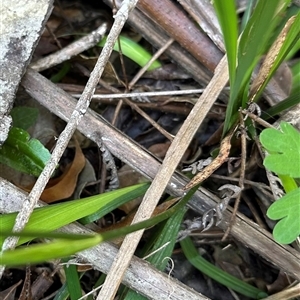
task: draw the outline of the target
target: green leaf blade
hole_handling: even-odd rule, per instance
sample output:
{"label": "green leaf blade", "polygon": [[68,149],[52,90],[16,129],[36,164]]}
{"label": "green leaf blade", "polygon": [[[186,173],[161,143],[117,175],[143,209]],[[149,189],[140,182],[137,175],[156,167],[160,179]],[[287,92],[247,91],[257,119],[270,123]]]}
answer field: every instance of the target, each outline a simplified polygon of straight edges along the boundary
{"label": "green leaf blade", "polygon": [[50,243],[37,244],[31,245],[27,247],[20,247],[16,249],[12,250],[8,250],[0,253],[0,261],[1,265],[14,266],[18,266],[22,265],[40,263],[52,259],[67,257],[75,253],[96,245],[102,241],[101,235],[92,235],[83,239],[77,240],[72,240],[68,239],[56,240]]}
{"label": "green leaf blade", "polygon": [[249,297],[255,299],[259,299],[266,298],[267,294],[255,287],[229,274],[217,267],[212,264],[203,258],[197,251],[190,237],[188,237],[180,242],[181,247],[185,255],[191,264],[199,270],[211,278],[233,290],[241,294]]}
{"label": "green leaf blade", "polygon": [[[257,92],[255,97],[252,101],[256,101],[260,96],[265,87],[271,78],[289,53],[300,37],[300,30],[299,32],[300,24],[300,13],[299,13],[295,16],[291,17],[291,18],[288,22],[293,23],[291,24],[286,24],[287,28],[284,29],[288,32],[286,32],[281,34],[280,39],[280,41],[277,41],[278,43],[282,41],[284,38],[284,40],[276,57],[272,63],[272,66],[267,76]],[[272,48],[270,49],[273,49],[273,45]]]}
{"label": "green leaf blade", "polygon": [[[77,220],[94,213],[99,210],[101,210],[100,216],[108,213],[113,209],[123,203],[123,198],[125,194],[125,200],[128,201],[144,194],[149,186],[149,183],[144,183],[129,187],[86,198],[47,206],[35,209],[29,220],[24,230],[29,232],[38,229],[42,232],[50,232]],[[12,214],[0,215],[0,231],[11,231],[16,217],[16,213],[10,213]],[[19,241],[19,245],[29,240],[29,238],[21,237]],[[4,242],[4,237],[0,235],[0,246]]]}
{"label": "green leaf blade", "polygon": [[[132,60],[142,67],[144,67],[147,63],[152,57],[152,55],[142,47],[138,44],[130,39],[123,36],[119,36],[121,47],[122,52],[124,55]],[[149,66],[148,71],[150,71],[158,68],[162,66],[161,65],[159,61],[156,60]],[[102,41],[97,45],[103,47],[106,41],[106,37],[102,39]],[[114,50],[116,51],[120,51],[118,42],[116,42],[114,46]]]}
{"label": "green leaf blade", "polygon": [[238,24],[235,5],[235,2],[231,0],[226,1],[220,0],[215,0],[214,4],[220,25],[222,29],[226,51],[228,63],[230,81],[230,85],[234,85],[236,69],[237,47],[238,33],[238,28],[237,24]]}
{"label": "green leaf blade", "polygon": [[72,264],[68,264],[69,258],[63,260],[66,264],[65,266],[64,264],[64,269],[66,277],[66,282],[70,297],[71,300],[77,300],[82,297],[82,294],[80,282],[78,274],[76,265]]}
{"label": "green leaf blade", "polygon": [[251,16],[242,33],[238,44],[237,57],[237,64],[235,80],[233,84],[231,85],[230,96],[226,112],[223,134],[224,135],[228,132],[233,124],[237,121],[238,113],[238,109],[241,107],[245,108],[248,100],[247,93],[252,73],[260,58],[264,54],[267,49],[268,44],[274,30],[275,26],[277,26],[280,20],[280,16],[285,10],[290,1],[288,0],[276,0],[272,1],[258,0]]}
{"label": "green leaf blade", "polygon": [[[36,244],[30,245],[27,247],[22,247],[12,250],[5,251],[0,253],[0,264],[12,266],[28,264],[29,263],[36,263],[52,259],[66,257],[90,247],[94,246],[101,242],[125,235],[157,224],[162,221],[172,216],[176,212],[184,207],[190,198],[195,192],[199,186],[196,186],[188,192],[180,202],[165,212],[144,221],[125,227],[94,235],[69,235],[58,233],[46,233],[48,232],[39,228],[39,232],[35,231],[12,233],[10,228],[5,230],[5,235],[26,236],[32,238],[35,236],[42,236],[55,238],[59,239],[50,243]],[[0,225],[2,225],[1,219],[0,221]],[[0,238],[4,238],[1,235]]]}

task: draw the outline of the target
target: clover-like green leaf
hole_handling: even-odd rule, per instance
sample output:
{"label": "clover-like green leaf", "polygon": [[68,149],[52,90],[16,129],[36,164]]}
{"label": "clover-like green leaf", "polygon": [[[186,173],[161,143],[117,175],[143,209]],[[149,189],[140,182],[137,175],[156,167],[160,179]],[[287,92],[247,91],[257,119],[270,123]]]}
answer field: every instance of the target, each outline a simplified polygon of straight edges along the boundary
{"label": "clover-like green leaf", "polygon": [[278,242],[282,244],[289,244],[293,242],[300,234],[300,224],[299,220],[300,214],[300,187],[288,193],[280,199],[273,203],[269,208],[267,212],[268,217],[273,220],[280,220],[275,226],[273,233],[274,239]]}
{"label": "clover-like green leaf", "polygon": [[38,177],[41,172],[45,166],[51,155],[47,148],[44,147],[42,143],[38,140],[30,137],[27,131],[16,127],[12,127],[8,135],[7,139],[0,150],[0,162],[9,166],[21,172],[32,175]]}
{"label": "clover-like green leaf", "polygon": [[263,146],[270,153],[264,160],[264,164],[267,169],[278,174],[287,175],[294,178],[300,178],[300,134],[293,126],[286,122],[281,122],[280,125],[281,131],[274,129],[270,128],[263,130],[260,136],[260,140]]}

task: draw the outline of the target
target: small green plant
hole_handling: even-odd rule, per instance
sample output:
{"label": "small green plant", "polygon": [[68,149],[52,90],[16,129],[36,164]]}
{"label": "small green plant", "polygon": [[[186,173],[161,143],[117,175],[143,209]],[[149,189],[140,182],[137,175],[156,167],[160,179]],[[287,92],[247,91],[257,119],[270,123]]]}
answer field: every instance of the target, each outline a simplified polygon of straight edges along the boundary
{"label": "small green plant", "polygon": [[271,220],[280,220],[275,226],[273,232],[274,239],[281,244],[288,244],[293,242],[300,234],[300,225],[299,221],[300,209],[300,187],[297,186],[295,179],[300,178],[300,134],[291,124],[281,121],[279,130],[269,128],[262,131],[260,135],[260,139],[261,143],[268,153],[264,160],[264,166],[269,170],[276,173],[279,177],[285,190],[286,195],[272,204],[267,211],[267,215]]}
{"label": "small green plant", "polygon": [[[239,40],[237,39],[238,27],[234,1],[215,0],[214,4],[222,30],[224,38],[228,63],[230,87],[230,96],[226,114],[223,136],[237,123],[239,107],[245,108],[248,102],[255,102],[261,94],[264,88],[284,59],[293,55],[299,48],[299,36],[300,17],[299,8],[292,5],[290,0],[278,0],[270,1],[258,0],[253,8],[249,0],[249,13],[252,9],[252,14],[245,13],[245,18],[242,22],[243,26]],[[287,194],[279,200],[272,204],[267,213],[268,217],[275,220],[281,219],[275,227],[273,232],[275,240],[283,244],[288,244],[295,240],[300,232],[299,216],[300,210],[300,191],[294,179],[300,177],[300,144],[299,133],[290,125],[286,123],[281,123],[281,132],[274,129],[265,129],[260,136],[261,142],[269,153],[264,162],[266,168],[278,174]],[[298,87],[294,84],[292,96],[284,103],[291,106],[299,102]],[[251,74],[264,53],[266,56],[259,72],[251,86]],[[272,114],[278,113],[278,108],[287,109],[280,104],[275,108],[271,108]]]}
{"label": "small green plant", "polygon": [[[248,101],[256,101],[261,94],[264,88],[282,62],[287,56],[291,50],[295,49],[300,35],[299,29],[300,23],[300,16],[299,9],[291,6],[291,0],[278,0],[270,1],[258,0],[240,35],[239,41],[237,38],[238,34],[238,26],[235,5],[233,0],[228,1],[215,0],[214,4],[219,21],[222,29],[228,62],[230,89],[230,96],[226,112],[223,134],[224,135],[237,123],[239,107],[246,108]],[[264,67],[264,73],[260,76],[255,88],[250,89],[251,76],[261,57],[267,53],[268,58]]]}
{"label": "small green plant", "polygon": [[38,177],[47,163],[51,156],[50,152],[43,145],[40,141],[36,139],[30,138],[28,132],[20,128],[12,127],[8,134],[8,138],[2,146],[0,150],[0,162],[9,166],[21,172],[32,175]]}
{"label": "small green plant", "polygon": [[10,130],[7,139],[0,149],[0,163],[5,164],[14,169],[23,173],[38,177],[45,166],[51,155],[47,148],[38,140],[30,137],[29,133],[26,130],[36,122],[38,115],[38,110],[34,108],[21,106],[20,107],[16,107],[11,110],[11,114],[13,121],[13,126]]}

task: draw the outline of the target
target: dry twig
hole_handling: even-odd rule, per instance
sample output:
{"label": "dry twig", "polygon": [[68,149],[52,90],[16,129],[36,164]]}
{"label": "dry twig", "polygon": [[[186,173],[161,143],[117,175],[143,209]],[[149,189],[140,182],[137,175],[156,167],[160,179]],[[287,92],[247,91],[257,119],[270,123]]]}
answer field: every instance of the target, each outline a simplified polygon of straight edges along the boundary
{"label": "dry twig", "polygon": [[227,136],[222,140],[219,153],[217,157],[206,167],[199,173],[195,176],[193,178],[184,188],[184,190],[187,190],[192,188],[206,179],[216,170],[226,161],[229,155],[231,147],[230,140],[235,131],[235,129],[234,129],[229,132]]}
{"label": "dry twig", "polygon": [[100,26],[94,31],[70,44],[62,49],[52,54],[38,60],[30,64],[31,68],[39,72],[49,68],[57,65],[68,60],[73,56],[75,56],[96,45],[103,37],[107,29],[107,24],[105,23]]}
{"label": "dry twig", "polygon": [[[242,192],[244,188],[245,171],[246,167],[246,131],[242,114],[240,113],[239,117],[240,119],[240,126],[241,146],[241,165],[240,169],[239,186]],[[240,201],[241,197],[241,193],[239,193],[239,194],[236,198],[233,211],[231,218],[230,223],[222,239],[223,242],[226,239],[229,234],[232,227],[233,226],[236,215]]]}

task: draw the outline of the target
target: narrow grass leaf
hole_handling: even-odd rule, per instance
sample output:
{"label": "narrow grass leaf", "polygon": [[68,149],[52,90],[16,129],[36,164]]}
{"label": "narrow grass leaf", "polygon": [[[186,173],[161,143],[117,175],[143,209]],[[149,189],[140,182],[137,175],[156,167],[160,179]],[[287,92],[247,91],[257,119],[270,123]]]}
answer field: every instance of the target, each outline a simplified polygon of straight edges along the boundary
{"label": "narrow grass leaf", "polygon": [[[183,218],[188,208],[184,208],[178,211],[163,224],[162,230],[157,232],[157,239],[155,243],[151,249],[148,254],[154,254],[145,259],[159,270],[164,271],[172,254],[181,224]],[[123,300],[143,300],[147,299],[147,298],[133,290],[129,290]]]}
{"label": "narrow grass leaf", "polygon": [[300,61],[296,62],[291,68],[291,69],[293,76],[292,93],[296,90],[300,88]]}
{"label": "narrow grass leaf", "polygon": [[83,239],[77,240],[64,239],[62,240],[56,240],[49,243],[35,244],[31,245],[27,247],[25,246],[12,250],[8,250],[0,253],[0,264],[10,266],[19,266],[28,264],[32,264],[44,262],[48,260],[61,258],[69,256],[75,253],[96,245],[103,241],[100,235],[92,235]]}
{"label": "narrow grass leaf", "polygon": [[[138,44],[132,40],[123,36],[119,36],[122,53],[124,55],[132,60],[142,67],[146,65],[148,61],[152,58],[152,55],[142,47]],[[152,63],[148,69],[148,71],[154,70],[155,69],[161,67],[161,64],[157,60]],[[102,41],[97,45],[103,47],[106,41],[106,37],[102,39]],[[118,41],[114,46],[114,50],[116,51],[120,51]]]}
{"label": "narrow grass leaf", "polygon": [[237,67],[235,81],[233,85],[231,86],[230,97],[226,112],[223,134],[226,134],[231,127],[236,121],[238,116],[237,112],[240,107],[245,107],[248,99],[246,91],[250,81],[251,75],[262,54],[267,50],[267,45],[276,25],[277,25],[280,20],[279,16],[286,8],[290,1],[284,0],[279,0],[269,1],[259,0],[243,32],[242,32],[238,46],[237,59]]}
{"label": "narrow grass leaf", "polygon": [[224,1],[222,0],[215,0],[214,5],[220,25],[222,30],[226,51],[228,63],[229,73],[229,77],[230,85],[234,85],[236,70],[237,50],[238,30],[236,10],[235,5],[235,1],[231,0]]}
{"label": "narrow grass leaf", "polygon": [[180,242],[181,246],[184,253],[187,258],[192,265],[206,275],[227,287],[241,294],[254,299],[261,299],[266,297],[267,295],[266,293],[227,273],[205,260],[197,251],[191,239],[188,237],[181,241]]}
{"label": "narrow grass leaf", "polygon": [[[128,187],[103,194],[90,197],[47,206],[35,209],[28,222],[25,228],[25,231],[32,231],[38,229],[42,232],[50,232],[61,227],[77,220],[93,213],[96,211],[101,210],[100,217],[105,215],[120,205],[144,194],[149,186],[149,183],[144,183]],[[0,215],[0,231],[11,231],[16,217],[17,213],[10,213],[12,214]],[[28,238],[22,237],[17,244],[21,244],[29,240]],[[0,246],[3,242],[4,238],[1,234],[0,239]]]}
{"label": "narrow grass leaf", "polygon": [[[69,293],[68,288],[66,282],[60,287],[60,288],[56,294],[53,300],[68,300],[69,296]],[[83,271],[81,274],[80,272],[79,279],[83,278],[81,277],[85,274]],[[91,300],[93,300],[92,298]]]}
{"label": "narrow grass leaf", "polygon": [[69,71],[71,67],[71,65],[69,61],[65,61],[62,65],[61,69],[55,74],[51,76],[50,80],[54,83],[58,83],[59,82],[66,76]]}
{"label": "narrow grass leaf", "polygon": [[[189,191],[182,201],[181,201],[168,210],[150,219],[122,228],[113,230],[100,234],[80,236],[76,235],[77,239],[74,241],[71,233],[67,239],[61,239],[48,243],[38,244],[34,244],[27,247],[22,247],[12,250],[8,250],[0,253],[0,264],[5,265],[12,266],[43,262],[47,260],[66,257],[93,246],[104,241],[109,240],[149,227],[153,226],[165,220],[170,217],[179,210],[183,209],[187,202],[197,189],[199,185]],[[19,232],[21,233],[7,233],[7,235],[13,235],[20,236],[24,235],[27,237],[37,236],[36,232],[29,232],[25,233]],[[44,235],[45,237],[58,235],[65,236],[61,234],[53,234],[45,232],[40,232],[40,236]]]}
{"label": "narrow grass leaf", "polygon": [[253,9],[256,3],[256,0],[248,0],[246,4],[246,9],[243,14],[242,19],[241,25],[240,28],[240,32],[242,32],[245,28],[245,27],[249,20]]}
{"label": "narrow grass leaf", "polygon": [[[300,96],[299,98],[300,90],[300,83],[299,86],[292,90],[290,96],[282,101],[281,101],[264,112],[262,112],[261,117],[262,119],[267,120],[272,117],[279,114],[286,110],[291,108],[295,105],[299,103],[300,103]],[[299,76],[299,82],[300,80],[300,74]],[[300,68],[300,63],[299,66]]]}
{"label": "narrow grass leaf", "polygon": [[[80,282],[78,274],[76,265],[72,264],[65,264],[64,267],[64,269],[66,277],[66,282],[68,290],[70,297],[71,300],[77,300],[82,297],[82,294]],[[66,258],[68,259],[64,259],[63,262],[68,263],[68,262],[70,258]]]}

